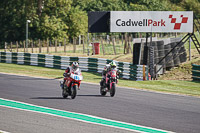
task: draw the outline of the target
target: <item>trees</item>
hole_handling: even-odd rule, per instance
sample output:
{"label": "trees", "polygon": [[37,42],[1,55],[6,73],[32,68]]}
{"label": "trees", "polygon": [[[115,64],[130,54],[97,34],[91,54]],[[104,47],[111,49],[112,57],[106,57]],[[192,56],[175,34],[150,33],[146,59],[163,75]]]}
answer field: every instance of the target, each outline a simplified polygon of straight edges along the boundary
{"label": "trees", "polygon": [[6,42],[18,40],[25,40],[26,24],[26,20],[31,20],[31,23],[29,25],[29,38],[34,39],[46,39],[63,38],[67,38],[71,37],[85,34],[87,31],[87,12],[90,11],[165,11],[170,10],[177,11],[184,10],[188,11],[192,10],[198,17],[200,13],[199,5],[200,0],[55,0],[22,0],[18,1],[14,0],[1,0],[0,9],[0,42]]}
{"label": "trees", "polygon": [[27,16],[31,16],[32,15],[28,4],[31,4],[24,0],[21,0],[20,2],[13,0],[8,0],[10,1],[4,0],[2,0],[0,6],[0,28],[1,26],[0,33],[0,42],[5,41],[13,41],[18,39],[20,40],[25,39],[25,27]]}
{"label": "trees", "polygon": [[35,33],[35,38],[45,39],[50,38],[48,39],[53,39],[57,38],[59,39],[64,38],[68,38],[68,35],[67,35],[69,27],[67,23],[66,19],[71,9],[71,0],[55,0],[57,1],[51,0],[47,0],[49,1],[44,1],[43,4],[42,12],[38,12],[38,16],[35,20],[35,22],[33,26],[36,28]]}
{"label": "trees", "polygon": [[88,29],[88,19],[87,14],[86,12],[81,10],[79,6],[75,6],[77,7],[72,7],[72,8],[69,13],[69,17],[67,21],[68,21],[69,28],[68,31],[68,36],[72,38],[73,37],[78,37],[80,35],[85,35]]}
{"label": "trees", "polygon": [[129,0],[129,10],[136,11],[165,11],[170,10],[170,2],[165,0]]}
{"label": "trees", "polygon": [[80,10],[81,9],[87,12],[90,11],[117,11],[128,10],[127,5],[123,0],[73,0],[73,4],[71,5],[76,6],[80,6]]}
{"label": "trees", "polygon": [[20,40],[25,40],[26,24],[27,19],[32,21],[29,25],[29,38],[34,39],[45,39],[50,38],[48,39],[61,38],[68,38],[69,33],[69,22],[69,13],[71,9],[72,0],[55,0],[57,1],[51,0],[44,1],[40,0],[22,0],[18,1],[12,0],[6,1],[8,0],[2,0],[0,6],[0,20],[1,18],[0,25],[1,29],[0,30],[0,42],[2,42],[7,41],[5,42]]}
{"label": "trees", "polygon": [[199,17],[200,17],[200,7],[199,9],[200,4],[198,0],[184,0],[179,4],[187,11],[194,11],[194,14]]}

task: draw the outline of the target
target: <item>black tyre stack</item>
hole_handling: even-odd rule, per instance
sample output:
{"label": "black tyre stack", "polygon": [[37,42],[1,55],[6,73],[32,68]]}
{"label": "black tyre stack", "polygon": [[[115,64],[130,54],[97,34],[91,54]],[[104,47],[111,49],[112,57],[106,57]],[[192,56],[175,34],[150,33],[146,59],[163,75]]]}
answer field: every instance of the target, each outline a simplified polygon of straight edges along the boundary
{"label": "black tyre stack", "polygon": [[140,48],[141,43],[135,43],[133,46],[133,63],[134,65],[138,65],[139,64],[139,60]]}
{"label": "black tyre stack", "polygon": [[159,57],[158,52],[157,42],[156,41],[152,43],[152,45],[154,48],[154,62],[156,65],[159,61]]}
{"label": "black tyre stack", "polygon": [[[140,65],[147,65],[148,59],[148,45],[147,47],[144,43],[142,46],[143,47],[141,47],[141,43],[135,43],[133,46],[133,63],[134,65],[138,65],[139,63],[139,56],[140,56],[142,57],[140,59]],[[141,48],[141,54],[142,55],[140,55],[140,48]]]}
{"label": "black tyre stack", "polygon": [[[164,51],[164,41],[157,41],[157,49],[158,49],[158,62],[160,62],[158,65],[163,65],[164,69],[166,65],[165,65],[165,59],[162,58],[165,56],[165,51]],[[162,59],[163,59],[163,60]],[[162,60],[162,61],[161,60]],[[161,62],[160,61],[161,61]]]}
{"label": "black tyre stack", "polygon": [[179,57],[180,63],[186,62],[187,60],[187,53],[185,48],[183,44],[181,44],[181,47],[179,53]]}
{"label": "black tyre stack", "polygon": [[[170,41],[166,44],[164,44],[164,41],[154,41],[152,42],[152,46],[154,50],[154,64],[161,65],[163,66],[164,73],[166,68],[168,70],[179,65],[187,60],[187,55],[186,50],[183,43],[180,43],[180,38],[172,38],[174,39],[170,39]],[[140,65],[144,65],[149,64],[149,53],[148,55],[149,49],[149,42],[146,47],[145,43],[144,45],[142,45]],[[140,47],[141,43],[135,43],[133,47],[133,64],[137,64],[139,63]],[[179,44],[175,49],[174,47],[178,44],[178,42]]]}
{"label": "black tyre stack", "polygon": [[[173,59],[174,63],[174,66],[179,66],[180,62],[179,56],[179,52],[180,48],[177,46],[172,52]],[[175,43],[171,43],[171,49],[175,47],[177,43],[173,42]]]}
{"label": "black tyre stack", "polygon": [[[167,61],[165,62],[166,63],[166,68],[170,68],[174,66],[174,60],[173,60],[173,55],[172,52],[169,51],[171,50],[171,45],[169,44],[164,45],[164,49],[165,49],[165,55],[167,55],[165,59]],[[170,52],[170,53],[169,52]],[[169,53],[169,54],[168,53]],[[168,55],[167,54],[168,54]]]}

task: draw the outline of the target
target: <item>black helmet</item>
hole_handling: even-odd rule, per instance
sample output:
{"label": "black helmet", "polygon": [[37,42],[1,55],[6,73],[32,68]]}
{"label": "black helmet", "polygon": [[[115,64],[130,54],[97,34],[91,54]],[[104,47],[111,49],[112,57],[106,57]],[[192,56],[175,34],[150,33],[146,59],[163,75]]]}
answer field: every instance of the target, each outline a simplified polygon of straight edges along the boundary
{"label": "black helmet", "polygon": [[73,62],[71,68],[72,66],[72,68],[75,72],[79,67],[79,66],[78,62]]}

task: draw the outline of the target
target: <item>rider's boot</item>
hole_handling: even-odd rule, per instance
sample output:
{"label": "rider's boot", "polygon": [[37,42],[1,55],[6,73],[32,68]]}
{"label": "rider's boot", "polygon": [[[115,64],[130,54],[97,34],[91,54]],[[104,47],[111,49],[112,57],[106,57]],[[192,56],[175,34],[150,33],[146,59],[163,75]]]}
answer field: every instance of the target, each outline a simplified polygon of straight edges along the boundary
{"label": "rider's boot", "polygon": [[63,90],[64,88],[64,86],[65,80],[61,81],[60,82],[60,86]]}
{"label": "rider's boot", "polygon": [[60,87],[63,88],[63,81],[60,81]]}
{"label": "rider's boot", "polygon": [[100,86],[104,87],[105,78],[101,78],[103,79],[100,81]]}
{"label": "rider's boot", "polygon": [[80,86],[78,86],[78,90],[80,90]]}

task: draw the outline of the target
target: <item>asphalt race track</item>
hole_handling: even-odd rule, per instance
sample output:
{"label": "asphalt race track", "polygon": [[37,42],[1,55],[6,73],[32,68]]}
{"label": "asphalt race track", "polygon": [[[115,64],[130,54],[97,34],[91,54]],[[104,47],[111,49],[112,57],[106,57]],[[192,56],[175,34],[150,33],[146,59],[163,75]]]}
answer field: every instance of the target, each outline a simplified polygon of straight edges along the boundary
{"label": "asphalt race track", "polygon": [[[78,95],[74,100],[62,98],[61,91],[58,80],[26,77],[22,76],[0,74],[0,98],[18,101],[41,106],[62,110],[91,115],[114,120],[118,121],[125,122],[158,129],[181,133],[200,133],[200,98],[167,94],[157,93],[146,91],[117,87],[116,95],[114,97],[106,96],[100,96],[99,89],[99,85],[82,83],[81,86],[81,90],[78,90]],[[13,109],[0,106],[0,130],[14,133],[15,132],[27,133],[28,132],[75,132],[73,133],[82,132],[95,132],[124,133],[131,132],[126,130],[92,124],[69,119],[55,117],[42,114]]]}

